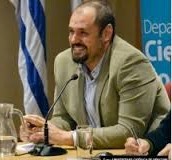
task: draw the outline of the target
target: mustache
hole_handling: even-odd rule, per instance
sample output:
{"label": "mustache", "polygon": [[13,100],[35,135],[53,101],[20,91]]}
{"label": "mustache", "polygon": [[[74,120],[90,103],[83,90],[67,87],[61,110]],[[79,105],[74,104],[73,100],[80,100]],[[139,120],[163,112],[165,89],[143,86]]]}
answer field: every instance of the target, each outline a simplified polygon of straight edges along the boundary
{"label": "mustache", "polygon": [[88,48],[84,45],[79,43],[75,44],[71,44],[73,45],[70,47],[74,48],[77,47],[81,47]]}

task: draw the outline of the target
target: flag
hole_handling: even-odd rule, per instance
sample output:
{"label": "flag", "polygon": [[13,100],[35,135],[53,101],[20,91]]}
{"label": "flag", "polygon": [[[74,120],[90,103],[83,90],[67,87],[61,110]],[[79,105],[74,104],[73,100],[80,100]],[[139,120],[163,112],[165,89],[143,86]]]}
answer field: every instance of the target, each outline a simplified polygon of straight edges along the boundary
{"label": "flag", "polygon": [[13,4],[15,6],[17,19],[18,20],[20,39],[19,52],[18,61],[18,65],[20,77],[23,85],[24,95],[24,106],[26,114],[36,114],[45,117],[47,113],[49,108],[47,96],[47,82],[46,61],[46,57],[45,34],[45,4],[44,0],[10,0]]}
{"label": "flag", "polygon": [[71,0],[71,8],[72,12],[80,3],[81,5],[82,0]]}

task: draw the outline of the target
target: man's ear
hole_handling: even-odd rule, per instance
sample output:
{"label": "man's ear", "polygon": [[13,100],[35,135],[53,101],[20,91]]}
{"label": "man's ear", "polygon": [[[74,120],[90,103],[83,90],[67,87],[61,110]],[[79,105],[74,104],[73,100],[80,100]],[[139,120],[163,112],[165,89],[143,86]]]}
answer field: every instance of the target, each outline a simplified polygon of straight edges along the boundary
{"label": "man's ear", "polygon": [[111,24],[108,24],[104,29],[102,35],[102,39],[105,43],[110,42],[113,37],[112,38],[113,32],[113,28]]}

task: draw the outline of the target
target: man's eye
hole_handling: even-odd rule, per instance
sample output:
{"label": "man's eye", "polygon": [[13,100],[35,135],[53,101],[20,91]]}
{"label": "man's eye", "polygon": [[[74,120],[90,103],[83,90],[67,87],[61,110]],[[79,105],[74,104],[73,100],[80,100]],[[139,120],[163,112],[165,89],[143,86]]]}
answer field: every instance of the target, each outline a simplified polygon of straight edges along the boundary
{"label": "man's eye", "polygon": [[73,34],[75,32],[73,30],[69,30],[69,34]]}
{"label": "man's eye", "polygon": [[81,35],[86,36],[89,34],[86,32],[81,32]]}

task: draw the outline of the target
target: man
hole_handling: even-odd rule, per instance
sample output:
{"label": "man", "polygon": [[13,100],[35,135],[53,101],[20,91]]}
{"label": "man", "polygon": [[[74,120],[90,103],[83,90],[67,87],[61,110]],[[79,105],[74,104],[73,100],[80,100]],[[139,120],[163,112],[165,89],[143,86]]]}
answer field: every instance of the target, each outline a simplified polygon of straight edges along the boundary
{"label": "man", "polygon": [[136,139],[132,137],[129,137],[126,142],[125,145],[125,149],[127,154],[138,155],[144,155],[144,154],[148,155],[148,153],[152,155],[165,156],[169,156],[170,159],[171,157],[171,119],[171,111],[170,111],[167,116],[163,119],[158,128],[157,128],[153,131],[149,133],[145,136],[145,139],[138,139],[139,143],[139,146],[137,143]]}
{"label": "man", "polygon": [[[75,129],[77,125],[89,124],[93,126],[93,142],[94,148],[123,148],[126,138],[132,135],[130,130],[131,126],[139,131],[139,135],[143,135],[148,129],[153,129],[158,126],[159,122],[168,111],[169,101],[163,86],[147,58],[138,50],[116,35],[115,34],[115,20],[112,12],[109,6],[100,1],[86,1],[75,9],[70,19],[69,26],[69,41],[71,48],[57,55],[54,68],[55,78],[55,99],[65,82],[69,80],[72,74],[77,73],[79,77],[78,80],[72,82],[67,86],[60,99],[55,106],[51,121],[49,125],[49,141],[54,144],[75,145]],[[27,135],[22,134],[21,139],[36,142],[40,142],[43,138],[43,132],[40,131],[44,123],[44,119],[33,115],[25,116],[25,121],[37,127],[30,127],[31,133]]]}

